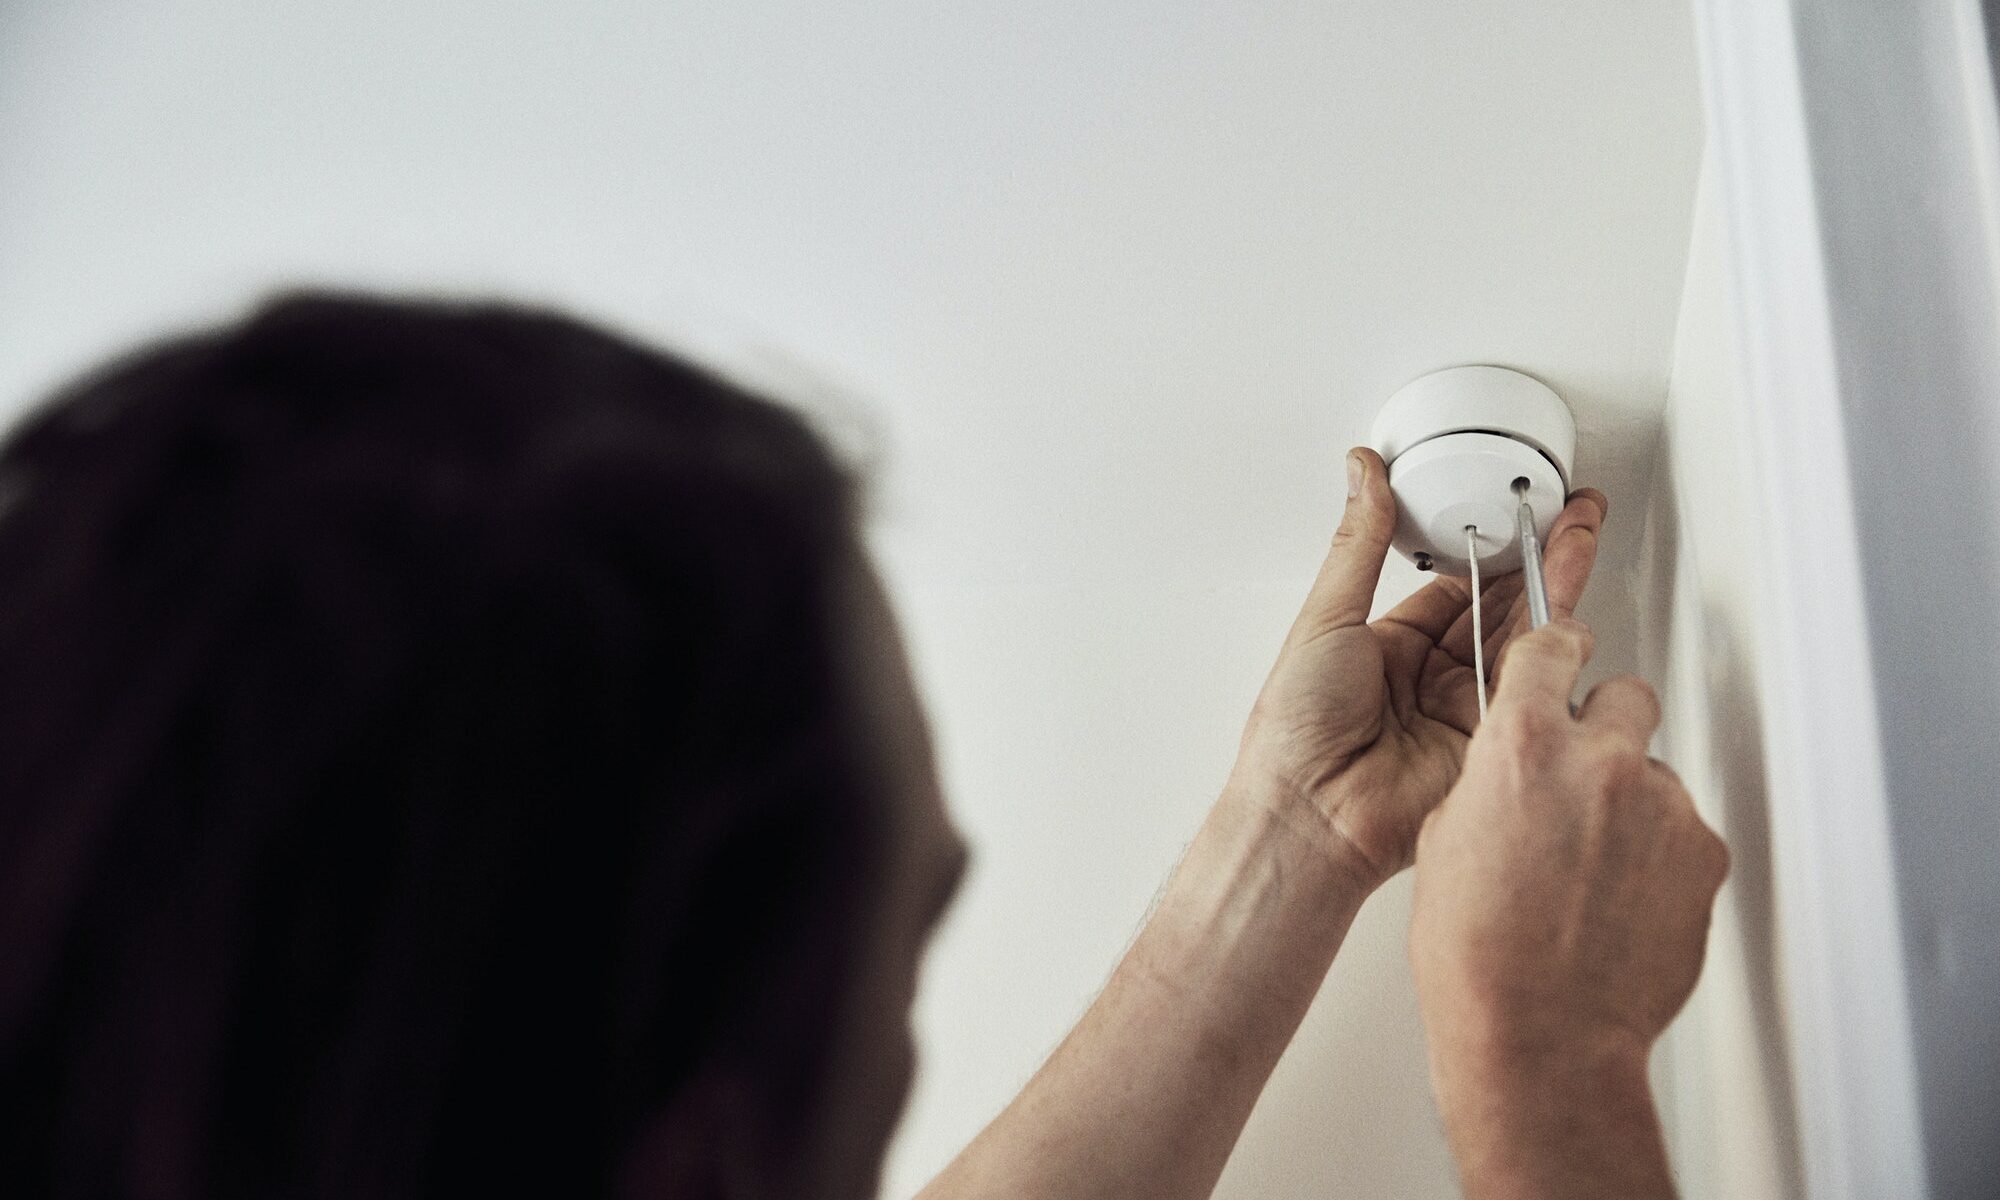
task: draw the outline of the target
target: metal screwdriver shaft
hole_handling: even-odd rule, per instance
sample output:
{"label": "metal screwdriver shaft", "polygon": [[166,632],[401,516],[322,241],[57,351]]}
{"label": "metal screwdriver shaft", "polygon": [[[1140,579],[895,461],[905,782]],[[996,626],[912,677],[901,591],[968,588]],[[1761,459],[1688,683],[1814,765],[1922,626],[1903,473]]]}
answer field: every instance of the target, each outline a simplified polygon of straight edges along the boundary
{"label": "metal screwdriver shaft", "polygon": [[1514,490],[1519,498],[1517,520],[1522,553],[1522,566],[1525,590],[1529,606],[1531,629],[1538,629],[1548,624],[1551,618],[1542,561],[1541,549],[1535,530],[1535,515],[1526,497],[1527,489],[1522,481],[1516,483]]}
{"label": "metal screwdriver shaft", "polygon": [[[1535,531],[1535,521],[1532,508],[1526,498],[1526,488],[1517,483],[1514,489],[1520,499],[1517,516],[1523,559],[1524,588],[1529,604],[1530,628],[1538,629],[1548,624],[1551,618],[1539,541]],[[1579,706],[1573,701],[1568,705],[1572,718],[1580,714]]]}
{"label": "metal screwdriver shaft", "polygon": [[1482,724],[1486,715],[1488,703],[1483,644],[1483,612],[1476,526],[1469,525],[1465,527],[1469,568],[1469,586],[1471,594],[1471,619],[1474,666],[1479,716]]}

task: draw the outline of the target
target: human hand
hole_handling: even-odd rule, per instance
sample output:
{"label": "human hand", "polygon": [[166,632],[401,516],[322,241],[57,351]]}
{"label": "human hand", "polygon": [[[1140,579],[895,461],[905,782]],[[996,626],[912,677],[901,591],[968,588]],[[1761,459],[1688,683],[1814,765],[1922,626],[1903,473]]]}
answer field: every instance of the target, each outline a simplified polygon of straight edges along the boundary
{"label": "human hand", "polygon": [[[1423,820],[1457,780],[1468,737],[1478,723],[1468,582],[1440,576],[1371,625],[1367,619],[1397,519],[1387,469],[1375,451],[1361,447],[1349,452],[1349,499],[1330,551],[1252,711],[1231,783],[1306,809],[1330,829],[1335,845],[1364,887],[1372,888],[1410,864]],[[1552,529],[1543,555],[1551,609],[1559,617],[1571,614],[1588,580],[1608,503],[1601,493],[1586,488],[1572,495]],[[1529,623],[1521,575],[1518,571],[1489,581],[1482,593],[1489,666]]]}
{"label": "human hand", "polygon": [[1567,702],[1592,646],[1588,628],[1568,619],[1515,640],[1486,722],[1472,741],[1461,780],[1422,827],[1410,949],[1439,1102],[1471,1195],[1671,1195],[1644,1071],[1649,1049],[1690,994],[1699,973],[1711,906],[1729,866],[1725,845],[1701,820],[1680,780],[1645,752],[1661,713],[1652,689],[1632,676],[1598,684],[1573,719]]}

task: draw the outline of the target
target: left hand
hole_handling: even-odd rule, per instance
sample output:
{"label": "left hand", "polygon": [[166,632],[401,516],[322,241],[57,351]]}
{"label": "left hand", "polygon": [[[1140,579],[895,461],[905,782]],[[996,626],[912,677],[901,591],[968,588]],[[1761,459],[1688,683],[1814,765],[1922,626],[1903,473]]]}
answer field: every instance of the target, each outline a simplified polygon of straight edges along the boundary
{"label": "left hand", "polygon": [[[1348,454],[1349,499],[1330,551],[1252,711],[1233,774],[1236,784],[1274,796],[1274,804],[1306,803],[1327,826],[1362,884],[1373,888],[1412,862],[1418,830],[1458,778],[1467,743],[1478,720],[1468,581],[1438,577],[1371,625],[1367,619],[1397,519],[1385,464],[1373,450],[1359,447]],[[1552,616],[1571,616],[1588,580],[1608,502],[1601,492],[1586,488],[1572,494],[1548,537],[1543,557]],[[1482,597],[1489,682],[1498,682],[1494,666],[1509,639],[1529,628],[1522,577],[1518,570],[1485,584]]]}

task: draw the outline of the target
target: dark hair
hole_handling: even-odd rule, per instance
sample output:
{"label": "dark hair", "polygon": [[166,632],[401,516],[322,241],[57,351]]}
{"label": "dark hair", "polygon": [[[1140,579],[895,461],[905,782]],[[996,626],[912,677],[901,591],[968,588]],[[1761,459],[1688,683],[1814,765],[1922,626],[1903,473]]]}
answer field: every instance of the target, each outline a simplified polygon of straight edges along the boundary
{"label": "dark hair", "polygon": [[640,1128],[720,1055],[749,1075],[776,1137],[796,1136],[814,1110],[880,825],[864,786],[836,667],[834,583],[854,545],[850,479],[801,419],[702,370],[560,315],[511,307],[304,294],[275,301],[240,324],[150,347],[71,386],[19,427],[0,452],[0,1112],[0,1176],[14,1195],[127,1196],[603,1193]]}

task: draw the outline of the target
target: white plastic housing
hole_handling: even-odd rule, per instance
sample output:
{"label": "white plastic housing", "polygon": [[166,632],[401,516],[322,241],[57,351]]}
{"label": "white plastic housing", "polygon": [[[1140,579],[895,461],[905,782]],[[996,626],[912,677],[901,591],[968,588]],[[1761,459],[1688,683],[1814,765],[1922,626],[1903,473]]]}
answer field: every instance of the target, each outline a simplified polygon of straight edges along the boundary
{"label": "white plastic housing", "polygon": [[1420,377],[1393,394],[1377,419],[1370,440],[1390,466],[1389,479],[1400,511],[1394,545],[1404,556],[1449,575],[1469,574],[1465,527],[1476,526],[1481,571],[1498,575],[1521,567],[1513,481],[1526,478],[1539,536],[1545,540],[1568,495],[1576,429],[1567,405],[1549,387],[1521,373],[1491,365],[1449,368]]}

